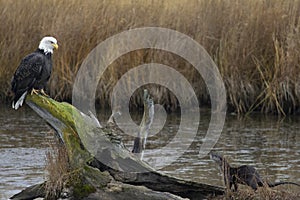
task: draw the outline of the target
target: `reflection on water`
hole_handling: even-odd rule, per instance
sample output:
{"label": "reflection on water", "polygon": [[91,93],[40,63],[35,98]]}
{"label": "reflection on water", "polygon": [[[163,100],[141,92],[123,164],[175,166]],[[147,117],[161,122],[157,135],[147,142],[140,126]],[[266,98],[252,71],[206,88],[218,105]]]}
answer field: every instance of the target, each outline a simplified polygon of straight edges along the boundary
{"label": "reflection on water", "polygon": [[[225,155],[232,165],[241,165],[246,164],[255,166],[259,171],[261,175],[270,181],[291,181],[300,183],[300,142],[300,136],[298,132],[300,128],[300,119],[298,116],[286,118],[280,122],[276,116],[268,116],[256,115],[239,120],[236,116],[227,116],[225,125],[220,138],[215,146],[214,150],[219,152]],[[45,167],[45,154],[54,136],[50,134],[48,126],[34,113],[28,108],[22,107],[19,111],[14,111],[9,108],[0,108],[0,117],[0,199],[5,199],[30,185],[42,182],[45,176],[44,165]],[[215,163],[210,160],[208,156],[200,159],[198,153],[209,124],[210,116],[208,112],[202,111],[198,133],[194,140],[188,141],[192,144],[186,151],[177,161],[161,170],[174,176],[199,182],[223,186],[220,175]],[[155,148],[161,148],[175,137],[178,130],[180,120],[180,116],[173,114],[168,116],[168,119],[162,131],[148,138],[147,149],[145,153],[146,160],[151,158],[160,160],[178,153],[176,147],[165,154],[155,152]],[[131,150],[132,140],[132,136],[128,136],[125,140],[127,145]],[[137,119],[142,115],[135,115],[132,117]],[[107,118],[107,115],[99,117],[102,119]],[[296,190],[291,186],[288,187],[292,190]]]}

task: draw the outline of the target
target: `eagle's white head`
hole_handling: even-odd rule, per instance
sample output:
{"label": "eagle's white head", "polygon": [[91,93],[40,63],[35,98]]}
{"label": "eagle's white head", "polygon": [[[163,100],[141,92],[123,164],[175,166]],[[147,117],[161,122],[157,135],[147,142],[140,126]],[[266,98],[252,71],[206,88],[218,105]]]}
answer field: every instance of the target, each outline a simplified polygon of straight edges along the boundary
{"label": "eagle's white head", "polygon": [[53,53],[53,49],[57,49],[58,47],[57,40],[53,37],[44,37],[40,42],[38,49],[39,47],[39,49],[44,51],[45,54],[51,53],[51,54]]}

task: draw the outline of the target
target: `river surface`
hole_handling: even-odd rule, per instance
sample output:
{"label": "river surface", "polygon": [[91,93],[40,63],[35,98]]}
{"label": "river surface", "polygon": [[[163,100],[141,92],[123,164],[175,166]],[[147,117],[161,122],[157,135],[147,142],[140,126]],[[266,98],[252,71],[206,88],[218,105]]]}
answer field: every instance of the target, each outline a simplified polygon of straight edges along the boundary
{"label": "river surface", "polygon": [[[263,177],[270,182],[279,181],[291,181],[300,183],[300,116],[287,117],[283,119],[275,116],[268,116],[257,114],[249,117],[240,119],[234,115],[228,115],[221,135],[213,150],[225,155],[232,165],[236,166],[245,164],[255,166]],[[50,144],[53,143],[55,137],[53,133],[43,120],[40,119],[35,113],[25,106],[17,111],[15,111],[2,105],[0,109],[0,200],[7,199],[14,194],[19,192],[26,187],[44,181],[46,176],[45,166],[46,164],[46,153],[50,151]],[[210,119],[209,111],[205,110],[200,112],[200,120],[198,132],[195,138],[191,138],[190,147],[174,162],[161,169],[164,172],[180,178],[210,184],[223,186],[221,176],[215,163],[209,159],[209,155],[201,158],[198,153],[207,130]],[[179,155],[176,146],[163,154],[157,153],[156,149],[162,148],[175,138],[179,126],[180,118],[180,114],[170,114],[162,130],[157,134],[148,138],[145,154],[145,158],[151,163],[151,157],[157,160],[164,160],[177,154]],[[130,150],[132,146],[132,137],[128,136],[125,140],[126,145]],[[100,121],[108,119],[108,114],[99,114]],[[137,121],[141,116],[140,112],[131,116]],[[298,188],[292,186],[282,186],[295,192]]]}

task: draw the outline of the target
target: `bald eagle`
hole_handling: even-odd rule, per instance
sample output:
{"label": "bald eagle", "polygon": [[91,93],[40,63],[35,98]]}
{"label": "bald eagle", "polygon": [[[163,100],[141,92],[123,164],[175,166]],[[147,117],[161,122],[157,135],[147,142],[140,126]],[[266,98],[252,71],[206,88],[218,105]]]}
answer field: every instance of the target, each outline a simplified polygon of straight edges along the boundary
{"label": "bald eagle", "polygon": [[15,95],[13,100],[12,107],[17,110],[22,105],[25,98],[28,92],[37,94],[39,90],[44,95],[46,95],[44,90],[49,79],[51,74],[52,68],[52,58],[53,50],[58,48],[57,40],[53,37],[44,37],[40,42],[37,50],[30,54],[24,57],[21,62],[13,76],[11,83],[11,88]]}

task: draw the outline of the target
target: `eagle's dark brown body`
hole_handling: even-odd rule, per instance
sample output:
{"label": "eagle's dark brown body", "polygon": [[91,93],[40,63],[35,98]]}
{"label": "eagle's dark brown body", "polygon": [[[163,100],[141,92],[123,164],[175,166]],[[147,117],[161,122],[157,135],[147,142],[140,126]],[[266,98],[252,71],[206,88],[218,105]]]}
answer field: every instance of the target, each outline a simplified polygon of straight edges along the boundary
{"label": "eagle's dark brown body", "polygon": [[51,74],[52,68],[52,58],[53,49],[58,49],[57,40],[52,37],[44,37],[41,41],[39,46],[37,50],[30,54],[24,57],[21,61],[13,76],[11,83],[11,89],[15,95],[12,105],[13,109],[18,109],[23,103],[28,92],[32,92],[36,93],[40,90],[41,93],[45,95],[44,90],[49,79]]}

